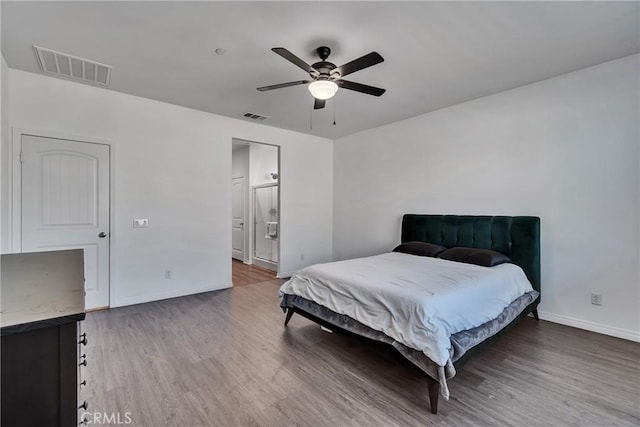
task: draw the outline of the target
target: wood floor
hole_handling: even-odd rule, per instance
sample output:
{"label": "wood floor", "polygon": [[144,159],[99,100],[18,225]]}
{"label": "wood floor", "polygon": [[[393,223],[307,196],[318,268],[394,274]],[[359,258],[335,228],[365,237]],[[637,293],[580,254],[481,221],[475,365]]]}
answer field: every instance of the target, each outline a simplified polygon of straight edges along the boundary
{"label": "wood floor", "polygon": [[265,268],[260,267],[254,264],[252,265],[247,265],[240,261],[233,259],[232,262],[232,278],[233,286],[241,286],[263,282],[275,279],[276,277],[276,272]]}
{"label": "wood floor", "polygon": [[451,400],[441,400],[438,416],[429,413],[426,380],[412,367],[399,362],[388,350],[349,336],[325,332],[301,316],[294,316],[287,328],[282,327],[284,316],[278,306],[277,289],[281,281],[276,280],[224,290],[88,314],[83,326],[89,336],[87,373],[89,411],[129,413],[135,426],[425,426],[489,426],[500,425],[527,426],[637,426],[640,422],[640,344],[528,318],[461,368],[450,384]]}

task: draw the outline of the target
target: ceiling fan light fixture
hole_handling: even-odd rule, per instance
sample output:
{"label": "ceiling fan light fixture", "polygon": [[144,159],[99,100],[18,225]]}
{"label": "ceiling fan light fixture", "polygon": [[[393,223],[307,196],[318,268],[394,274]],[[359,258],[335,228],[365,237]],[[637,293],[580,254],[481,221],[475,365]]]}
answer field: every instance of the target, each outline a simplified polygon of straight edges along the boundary
{"label": "ceiling fan light fixture", "polygon": [[318,80],[310,83],[308,88],[313,97],[317,99],[324,100],[332,98],[336,93],[338,89],[338,86],[335,82],[327,80]]}

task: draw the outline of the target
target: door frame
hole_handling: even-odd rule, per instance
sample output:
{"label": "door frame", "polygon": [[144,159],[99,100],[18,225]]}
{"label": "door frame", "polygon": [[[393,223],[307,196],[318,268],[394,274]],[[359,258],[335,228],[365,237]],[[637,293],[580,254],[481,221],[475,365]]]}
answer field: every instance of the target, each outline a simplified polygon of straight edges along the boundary
{"label": "door frame", "polygon": [[89,143],[107,145],[109,149],[109,228],[110,232],[109,247],[109,307],[117,298],[116,280],[114,280],[116,273],[115,249],[117,242],[115,230],[115,206],[116,202],[115,195],[115,157],[116,145],[113,140],[101,137],[87,136],[40,129],[16,127],[11,127],[12,140],[9,146],[8,156],[11,161],[11,165],[8,201],[9,205],[9,239],[11,252],[16,253],[22,252],[22,169],[20,154],[22,150],[22,136],[25,135],[44,138],[61,139],[81,143]]}

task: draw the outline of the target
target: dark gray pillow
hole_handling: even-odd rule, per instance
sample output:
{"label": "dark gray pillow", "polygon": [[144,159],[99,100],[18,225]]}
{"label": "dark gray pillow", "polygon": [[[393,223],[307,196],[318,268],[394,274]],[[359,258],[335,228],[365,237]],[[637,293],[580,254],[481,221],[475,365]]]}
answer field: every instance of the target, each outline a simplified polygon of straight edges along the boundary
{"label": "dark gray pillow", "polygon": [[439,254],[439,258],[447,260],[473,264],[488,267],[492,267],[504,263],[512,262],[510,258],[503,254],[492,250],[462,247],[453,247]]}
{"label": "dark gray pillow", "polygon": [[413,241],[411,242],[407,242],[400,245],[393,249],[393,252],[399,252],[413,255],[431,257],[435,257],[446,250],[446,247],[434,244],[418,241]]}

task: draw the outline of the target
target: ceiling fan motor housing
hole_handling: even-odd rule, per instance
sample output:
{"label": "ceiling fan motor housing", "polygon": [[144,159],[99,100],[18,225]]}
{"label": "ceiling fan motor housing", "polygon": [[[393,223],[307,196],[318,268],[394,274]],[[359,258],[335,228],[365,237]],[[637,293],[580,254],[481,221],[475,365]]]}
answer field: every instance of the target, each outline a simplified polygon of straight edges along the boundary
{"label": "ceiling fan motor housing", "polygon": [[340,74],[338,70],[336,65],[330,62],[326,61],[331,53],[331,48],[324,46],[316,48],[316,52],[321,61],[313,64],[310,66],[318,73],[310,72],[311,77],[317,80],[336,80],[340,78]]}
{"label": "ceiling fan motor housing", "polygon": [[312,64],[312,68],[317,72],[310,72],[310,76],[315,79],[322,80],[334,80],[339,78],[340,74],[338,70],[336,70],[337,66],[329,62],[323,61]]}
{"label": "ceiling fan motor housing", "polygon": [[316,49],[316,52],[319,58],[323,61],[324,61],[328,58],[331,53],[331,49],[325,46],[321,46]]}

